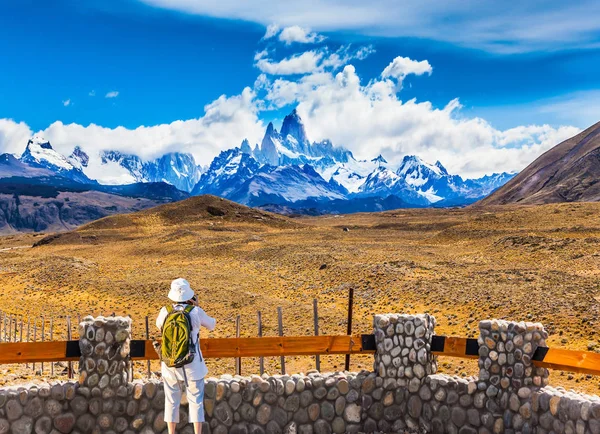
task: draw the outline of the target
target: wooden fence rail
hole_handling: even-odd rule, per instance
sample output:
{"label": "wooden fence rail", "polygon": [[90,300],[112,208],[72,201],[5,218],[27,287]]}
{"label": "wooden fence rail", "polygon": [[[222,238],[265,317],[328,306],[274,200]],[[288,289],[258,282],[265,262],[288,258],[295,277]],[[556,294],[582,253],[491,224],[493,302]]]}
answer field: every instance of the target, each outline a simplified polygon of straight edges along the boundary
{"label": "wooden fence rail", "polygon": [[[320,336],[285,336],[250,338],[210,338],[201,340],[201,350],[205,358],[237,358],[248,357],[328,355],[339,354],[361,354],[376,353],[375,340],[374,335],[364,335],[350,336],[346,335],[332,336],[322,335]],[[0,364],[28,363],[62,361],[78,361],[80,356],[78,341],[55,341],[53,342],[17,342],[0,344]],[[600,353],[539,347],[532,358],[533,364],[542,367],[595,375],[600,375]],[[431,348],[433,354],[438,355],[465,358],[478,358],[478,344],[476,339],[439,336],[435,335],[432,340]],[[158,356],[153,347],[151,340],[131,340],[131,360],[157,360]]]}

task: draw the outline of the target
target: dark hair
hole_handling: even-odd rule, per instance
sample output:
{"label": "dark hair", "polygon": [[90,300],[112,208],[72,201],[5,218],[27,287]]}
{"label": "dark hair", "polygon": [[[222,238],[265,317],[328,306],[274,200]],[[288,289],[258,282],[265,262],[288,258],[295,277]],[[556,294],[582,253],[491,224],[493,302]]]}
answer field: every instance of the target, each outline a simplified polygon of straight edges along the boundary
{"label": "dark hair", "polygon": [[195,294],[190,300],[186,301],[187,304],[192,304],[197,303],[197,298]]}

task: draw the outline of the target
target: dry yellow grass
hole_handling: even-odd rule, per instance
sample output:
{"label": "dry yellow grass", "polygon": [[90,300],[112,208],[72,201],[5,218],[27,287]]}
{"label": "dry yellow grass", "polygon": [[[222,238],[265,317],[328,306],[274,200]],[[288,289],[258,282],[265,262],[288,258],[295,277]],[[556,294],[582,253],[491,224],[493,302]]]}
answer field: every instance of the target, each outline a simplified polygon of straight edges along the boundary
{"label": "dry yellow grass", "polygon": [[[171,279],[185,276],[197,289],[201,306],[218,320],[217,331],[202,336],[234,336],[234,317],[241,314],[242,336],[256,336],[257,311],[262,310],[265,336],[277,334],[276,306],[283,307],[285,334],[293,335],[312,334],[312,298],[319,300],[321,334],[344,334],[346,327],[347,287],[355,286],[355,332],[370,333],[372,315],[385,312],[432,313],[438,320],[437,334],[476,337],[478,320],[493,318],[542,322],[550,332],[548,346],[600,351],[599,320],[600,292],[600,203],[587,203],[521,207],[403,210],[382,213],[291,219],[261,213],[210,197],[200,198],[131,215],[107,218],[83,227],[75,233],[61,236],[51,244],[33,248],[0,251],[0,310],[26,315],[129,314],[134,318],[134,337],[142,338],[144,316],[151,316],[151,335],[157,335],[152,322],[159,308],[167,302],[165,298]],[[551,384],[600,394],[600,378],[552,371]],[[442,372],[463,375],[476,374],[476,362],[446,358],[440,362]],[[24,235],[0,238],[0,249],[30,244],[41,237]],[[313,357],[287,358],[288,372],[305,371],[314,367]],[[211,374],[233,373],[234,360],[209,360]],[[343,368],[343,356],[322,357],[322,371]],[[20,367],[4,368],[4,382],[29,376]],[[352,369],[370,368],[371,356],[352,358]],[[257,359],[248,359],[243,362],[243,373],[258,373]],[[267,371],[278,372],[278,358],[266,359]],[[208,205],[226,211],[222,217],[206,212]]]}

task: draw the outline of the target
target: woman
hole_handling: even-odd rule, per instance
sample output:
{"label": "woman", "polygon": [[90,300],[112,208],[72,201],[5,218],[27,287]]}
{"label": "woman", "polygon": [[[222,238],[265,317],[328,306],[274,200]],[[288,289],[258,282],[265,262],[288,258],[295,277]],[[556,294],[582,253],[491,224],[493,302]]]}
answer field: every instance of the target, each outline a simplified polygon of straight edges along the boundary
{"label": "woman", "polygon": [[[216,320],[208,316],[197,304],[196,297],[187,280],[180,278],[172,281],[168,297],[173,303],[173,309],[183,309],[188,305],[194,306],[188,314],[191,321],[191,336],[195,338],[196,353],[192,361],[182,367],[177,368],[167,366],[165,362],[161,362],[161,370],[165,393],[165,401],[164,420],[167,424],[169,434],[175,434],[176,425],[179,421],[179,410],[182,393],[182,387],[185,383],[187,397],[189,405],[189,422],[193,423],[195,434],[202,434],[202,424],[205,420],[203,403],[204,391],[204,378],[208,371],[200,350],[199,339],[200,326],[213,330],[216,324]],[[160,311],[155,324],[161,331],[169,313],[167,308],[163,307]]]}

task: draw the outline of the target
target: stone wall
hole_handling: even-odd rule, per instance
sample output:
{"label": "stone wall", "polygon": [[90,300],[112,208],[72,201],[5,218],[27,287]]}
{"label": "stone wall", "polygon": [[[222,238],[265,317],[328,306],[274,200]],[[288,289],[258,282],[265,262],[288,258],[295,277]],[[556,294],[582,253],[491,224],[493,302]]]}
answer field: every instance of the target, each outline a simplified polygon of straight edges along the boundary
{"label": "stone wall", "polygon": [[[436,373],[438,363],[431,353],[431,337],[434,333],[435,319],[428,315],[394,315],[377,315],[373,324],[377,347],[373,372],[347,373],[311,373],[283,376],[206,378],[205,397],[206,423],[204,433],[308,433],[395,432],[470,433],[557,433],[600,434],[600,398],[548,387],[548,371],[532,366],[531,357],[537,346],[543,346],[547,335],[540,324],[481,321],[479,378],[459,378]],[[62,383],[0,389],[0,434],[116,433],[135,434],[167,433],[163,419],[164,393],[160,381],[128,382],[130,323],[126,318],[88,318],[80,326],[82,358],[79,382]],[[179,432],[189,434],[193,432],[183,405]]]}

